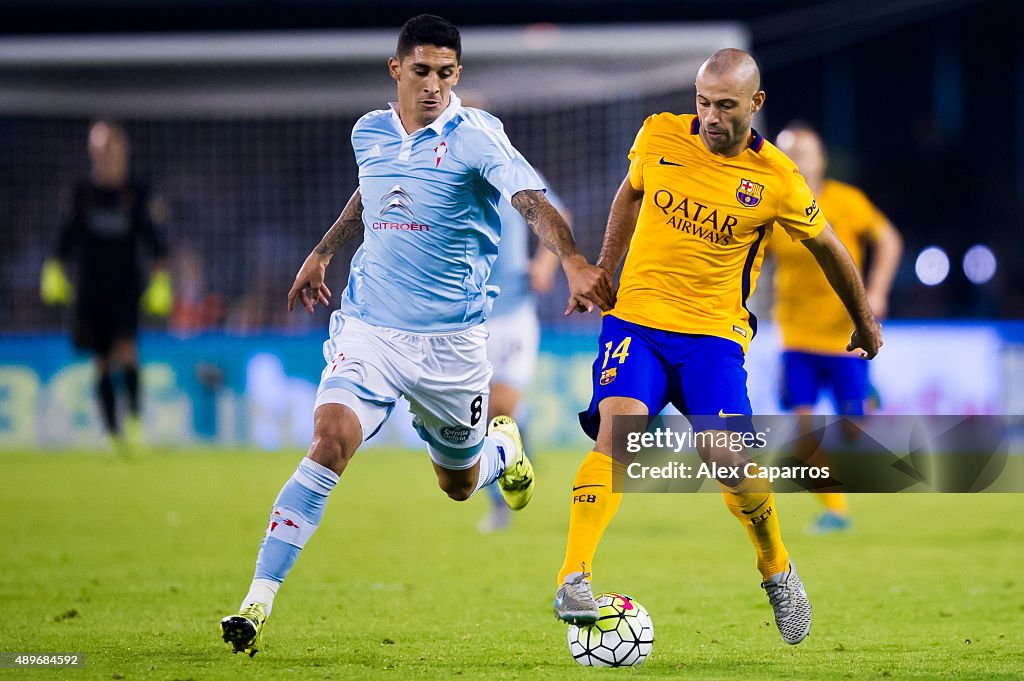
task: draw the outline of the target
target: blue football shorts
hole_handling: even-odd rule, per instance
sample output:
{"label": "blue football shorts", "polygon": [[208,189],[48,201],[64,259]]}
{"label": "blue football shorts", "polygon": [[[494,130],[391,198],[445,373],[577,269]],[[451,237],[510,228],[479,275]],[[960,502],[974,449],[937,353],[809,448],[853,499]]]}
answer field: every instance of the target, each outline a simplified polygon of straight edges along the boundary
{"label": "blue football shorts", "polygon": [[782,386],[781,401],[783,409],[790,411],[798,407],[813,407],[817,402],[822,390],[828,390],[831,394],[836,413],[843,416],[863,416],[868,389],[867,375],[868,365],[866,361],[856,356],[826,355],[795,351],[785,351],[782,355]]}
{"label": "blue football shorts", "polygon": [[742,347],[736,342],[715,336],[671,332],[631,323],[610,315],[604,315],[598,355],[593,365],[593,398],[587,410],[579,414],[581,426],[588,436],[596,440],[600,424],[599,403],[607,397],[629,397],[643,402],[647,407],[650,421],[670,403],[689,419],[694,432],[721,430],[750,433],[752,409],[747,391],[747,378]]}

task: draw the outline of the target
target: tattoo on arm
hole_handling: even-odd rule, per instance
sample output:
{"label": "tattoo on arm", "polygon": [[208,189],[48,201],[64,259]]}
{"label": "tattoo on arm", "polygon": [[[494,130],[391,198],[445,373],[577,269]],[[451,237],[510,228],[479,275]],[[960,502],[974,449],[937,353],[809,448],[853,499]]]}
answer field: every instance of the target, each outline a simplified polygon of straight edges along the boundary
{"label": "tattoo on arm", "polygon": [[547,248],[561,258],[572,256],[579,252],[569,226],[561,215],[539,190],[523,190],[516,193],[512,198],[512,203]]}
{"label": "tattoo on arm", "polygon": [[348,241],[363,231],[363,224],[362,220],[363,206],[358,188],[346,205],[338,219],[326,233],[315,249],[317,255],[332,255]]}

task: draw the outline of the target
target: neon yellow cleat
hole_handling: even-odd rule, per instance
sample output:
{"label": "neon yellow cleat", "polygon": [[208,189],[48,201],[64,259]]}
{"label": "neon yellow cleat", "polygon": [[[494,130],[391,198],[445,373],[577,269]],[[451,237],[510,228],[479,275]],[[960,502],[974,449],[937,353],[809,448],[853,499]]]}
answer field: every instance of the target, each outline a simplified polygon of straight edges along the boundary
{"label": "neon yellow cleat", "polygon": [[535,485],[533,466],[526,454],[518,427],[511,417],[501,415],[493,418],[488,427],[488,434],[497,432],[509,438],[515,446],[515,454],[507,464],[505,470],[498,479],[497,483],[508,507],[513,510],[519,510],[526,506],[532,497]]}
{"label": "neon yellow cleat", "polygon": [[220,621],[222,639],[231,646],[233,653],[246,652],[251,658],[263,647],[262,636],[262,630],[266,620],[266,606],[262,603],[250,603],[240,610],[238,614],[225,617]]}

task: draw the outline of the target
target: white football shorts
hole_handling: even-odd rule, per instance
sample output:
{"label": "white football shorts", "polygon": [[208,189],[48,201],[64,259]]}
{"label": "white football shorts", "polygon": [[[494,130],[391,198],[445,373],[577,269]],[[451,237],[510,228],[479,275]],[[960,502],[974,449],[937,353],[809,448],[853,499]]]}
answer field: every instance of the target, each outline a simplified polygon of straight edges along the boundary
{"label": "white football shorts", "polygon": [[323,345],[326,366],[322,374],[314,408],[327,403],[342,404],[352,409],[360,420],[364,441],[373,437],[388,418],[401,395],[408,400],[417,432],[430,446],[432,460],[444,468],[458,470],[472,467],[476,463],[486,430],[491,367],[486,354],[487,330],[481,325],[462,331],[443,334],[427,335],[374,326],[336,311],[331,318],[330,337]]}
{"label": "white football shorts", "polygon": [[510,385],[521,392],[527,388],[532,381],[538,360],[540,334],[539,323],[535,307],[531,302],[526,302],[510,313],[488,318],[486,324],[489,335],[486,345],[487,356],[493,367],[492,382]]}

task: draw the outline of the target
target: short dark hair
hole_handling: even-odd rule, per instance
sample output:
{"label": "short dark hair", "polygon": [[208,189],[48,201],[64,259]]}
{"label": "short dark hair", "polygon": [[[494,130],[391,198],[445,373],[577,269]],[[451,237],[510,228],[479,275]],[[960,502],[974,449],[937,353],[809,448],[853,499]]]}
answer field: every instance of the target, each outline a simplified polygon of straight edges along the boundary
{"label": "short dark hair", "polygon": [[412,52],[415,47],[423,45],[432,45],[442,48],[450,48],[455,51],[457,60],[461,60],[461,38],[458,28],[446,19],[435,15],[421,14],[408,20],[403,26],[399,34],[396,55],[399,61]]}

